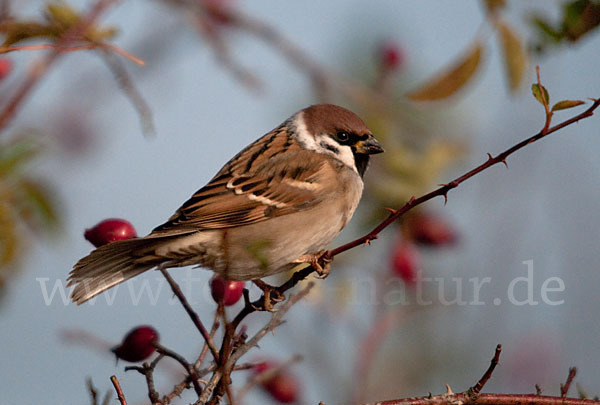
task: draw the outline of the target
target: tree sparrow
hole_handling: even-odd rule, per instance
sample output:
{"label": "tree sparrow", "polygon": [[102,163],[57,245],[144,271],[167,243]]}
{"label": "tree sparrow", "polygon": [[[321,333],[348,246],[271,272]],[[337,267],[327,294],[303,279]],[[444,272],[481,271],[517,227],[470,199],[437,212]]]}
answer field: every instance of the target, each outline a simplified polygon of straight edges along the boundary
{"label": "tree sparrow", "polygon": [[227,163],[210,182],[183,204],[167,222],[157,227],[148,236],[109,243],[96,249],[76,263],[68,278],[68,286],[75,285],[71,297],[74,302],[81,304],[107,289],[157,266],[165,268],[195,265],[208,268],[231,280],[253,280],[289,270],[305,258],[319,253],[337,236],[351,218],[364,191],[362,178],[369,161],[369,155],[384,152],[363,121],[349,110],[334,105],[322,104],[308,107],[295,114],[278,127],[245,148]]}

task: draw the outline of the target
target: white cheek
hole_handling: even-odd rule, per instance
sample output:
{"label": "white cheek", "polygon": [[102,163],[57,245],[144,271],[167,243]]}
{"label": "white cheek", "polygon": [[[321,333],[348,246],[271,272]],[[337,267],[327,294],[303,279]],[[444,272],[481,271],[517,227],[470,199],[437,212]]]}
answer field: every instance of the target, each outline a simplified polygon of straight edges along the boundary
{"label": "white cheek", "polygon": [[[304,148],[333,156],[343,162],[347,166],[357,173],[354,156],[350,147],[345,145],[340,145],[332,139],[326,134],[318,134],[314,136],[310,134],[306,127],[302,113],[296,116],[294,120],[296,131],[297,140]],[[332,146],[338,153],[333,152],[320,144],[326,143]]]}
{"label": "white cheek", "polygon": [[350,147],[343,145],[345,146],[336,145],[338,152],[337,154],[327,150],[332,156],[334,156],[340,160],[346,165],[351,168],[357,173],[354,156]]}

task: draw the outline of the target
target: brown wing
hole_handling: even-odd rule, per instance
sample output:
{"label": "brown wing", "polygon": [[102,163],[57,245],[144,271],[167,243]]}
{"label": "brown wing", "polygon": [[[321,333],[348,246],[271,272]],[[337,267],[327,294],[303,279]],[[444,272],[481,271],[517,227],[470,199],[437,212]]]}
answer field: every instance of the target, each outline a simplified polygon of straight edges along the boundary
{"label": "brown wing", "polygon": [[[329,158],[303,149],[293,142],[288,141],[289,137],[285,134],[274,131],[251,145],[235,157],[205,186],[197,192],[164,224],[156,228],[149,237],[181,234],[210,229],[223,229],[247,225],[310,208],[327,197],[327,182],[332,180],[331,172],[332,168]],[[271,146],[276,142],[283,142],[276,148]]]}

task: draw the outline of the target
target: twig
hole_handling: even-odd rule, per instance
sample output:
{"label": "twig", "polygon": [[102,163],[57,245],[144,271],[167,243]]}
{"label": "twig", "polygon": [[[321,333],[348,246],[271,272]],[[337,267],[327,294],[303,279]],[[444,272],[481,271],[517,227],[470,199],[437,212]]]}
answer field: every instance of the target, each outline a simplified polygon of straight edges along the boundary
{"label": "twig", "polygon": [[[220,324],[219,317],[219,312],[215,310],[215,317],[209,335],[211,338],[211,340],[214,339],[215,334],[218,329]],[[194,365],[195,368],[199,368],[203,361],[209,348],[207,343],[205,342],[203,346],[202,350],[196,361]]]}
{"label": "twig", "polygon": [[577,371],[576,367],[573,367],[569,369],[569,371],[567,379],[565,383],[560,385],[561,396],[562,398],[566,398],[571,385],[577,373]]}
{"label": "twig", "polygon": [[219,356],[218,351],[210,335],[202,323],[197,313],[192,309],[183,293],[178,285],[175,281],[169,274],[166,269],[159,267],[159,271],[161,272],[168,282],[173,292],[178,298],[184,308],[192,320],[194,324],[200,332],[209,348],[216,362],[218,362]]}
{"label": "twig", "polygon": [[[291,295],[285,303],[272,316],[269,322],[264,326],[246,343],[240,346],[235,350],[221,367],[215,371],[211,380],[204,390],[203,394],[199,399],[196,404],[203,404],[211,397],[211,403],[217,404],[219,399],[226,392],[227,382],[222,380],[230,374],[238,360],[252,348],[258,346],[258,342],[268,333],[283,323],[283,318],[292,306],[307,295],[314,285],[311,281],[301,290],[297,294]],[[225,335],[231,334],[236,330],[232,328]],[[233,320],[228,326],[233,326]]]}
{"label": "twig", "polygon": [[156,391],[154,383],[153,374],[154,370],[156,366],[164,356],[163,354],[159,354],[159,355],[151,364],[143,363],[142,366],[131,366],[125,367],[125,371],[134,370],[145,376],[147,384],[148,390],[148,395],[150,400],[153,405],[156,404],[164,405],[160,399],[160,394]]}
{"label": "twig", "polygon": [[[67,46],[60,48],[60,52],[72,52],[84,50],[93,50],[99,47],[108,49],[124,57],[141,66],[145,66],[145,61],[118,47],[112,44],[99,42],[90,44]],[[0,46],[0,54],[18,51],[53,50],[57,50],[57,44],[40,44],[38,45],[8,46],[10,47]]]}
{"label": "twig", "polygon": [[154,344],[157,352],[167,357],[172,358],[181,364],[188,374],[190,380],[198,396],[202,394],[202,388],[200,387],[199,380],[194,367],[187,362],[187,360],[180,355],[164,347],[157,343]]}
{"label": "twig", "polygon": [[87,377],[86,379],[86,383],[88,390],[90,394],[91,400],[92,405],[98,405],[98,394],[97,390],[93,385],[93,383],[91,377]]}
{"label": "twig", "polygon": [[117,394],[118,399],[121,405],[127,405],[127,402],[119,382],[116,376],[112,375],[110,379],[114,387]]}
{"label": "twig", "polygon": [[274,313],[269,322],[264,326],[246,343],[240,346],[231,356],[228,361],[228,368],[232,368],[241,357],[253,347],[258,346],[258,342],[269,332],[276,328],[278,326],[283,323],[283,317],[294,304],[305,297],[313,287],[314,283],[310,282],[301,290],[297,294],[291,295],[287,301],[280,307],[278,311]]}
{"label": "twig", "polygon": [[17,111],[31,91],[39,81],[56,61],[61,54],[63,49],[69,47],[69,44],[81,38],[83,34],[108,7],[121,0],[98,0],[87,14],[82,18],[80,22],[65,32],[57,42],[54,49],[43,58],[35,63],[24,81],[0,113],[0,130],[7,126],[11,119],[13,119]]}
{"label": "twig", "polygon": [[154,125],[152,111],[134,84],[127,71],[119,59],[114,56],[114,54],[105,49],[102,49],[101,55],[103,59],[112,73],[119,86],[128,98],[138,113],[144,135],[154,135],[156,131]]}
{"label": "twig", "polygon": [[494,370],[498,364],[499,358],[501,351],[502,347],[499,343],[495,348],[495,353],[490,363],[490,365],[484,374],[478,382],[466,392],[470,394],[472,398],[476,398],[479,394],[484,386],[491,377]]}

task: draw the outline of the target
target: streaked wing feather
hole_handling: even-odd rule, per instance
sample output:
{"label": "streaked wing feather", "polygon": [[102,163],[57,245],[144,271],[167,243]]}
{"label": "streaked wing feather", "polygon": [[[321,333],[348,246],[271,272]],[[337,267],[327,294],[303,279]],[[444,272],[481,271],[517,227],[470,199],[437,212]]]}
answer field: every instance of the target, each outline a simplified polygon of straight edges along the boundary
{"label": "streaked wing feather", "polygon": [[[329,168],[328,159],[300,147],[288,141],[289,137],[275,130],[257,141],[235,157],[204,187],[198,191],[164,224],[156,228],[149,237],[153,237],[189,233],[201,230],[231,228],[263,221],[269,218],[288,214],[309,208],[327,197],[326,188],[322,186],[326,179],[326,173]],[[277,147],[278,153],[271,153],[271,147],[278,143],[282,148]]]}

